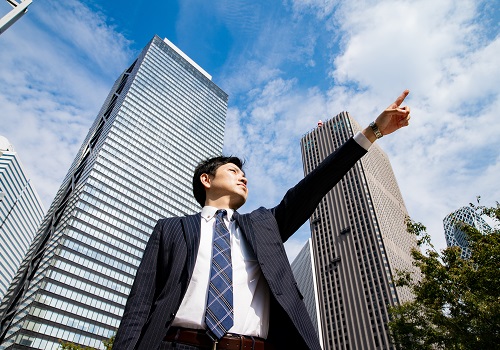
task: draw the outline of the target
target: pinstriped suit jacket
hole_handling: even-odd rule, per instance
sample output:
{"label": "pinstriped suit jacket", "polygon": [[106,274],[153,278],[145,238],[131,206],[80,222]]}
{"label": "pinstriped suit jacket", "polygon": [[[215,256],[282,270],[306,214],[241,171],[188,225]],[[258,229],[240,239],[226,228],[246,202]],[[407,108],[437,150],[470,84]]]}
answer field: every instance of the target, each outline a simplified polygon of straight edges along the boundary
{"label": "pinstriped suit jacket", "polygon": [[[312,214],[320,201],[326,194],[367,151],[351,138],[335,152],[330,155],[313,171],[287,192],[282,201],[272,209],[260,208],[248,214],[241,215],[236,212],[234,217],[258,259],[264,276],[269,286],[271,294],[270,322],[268,339],[279,349],[320,349],[319,343],[291,270],[283,244]],[[194,267],[199,245],[201,220],[200,214],[190,216],[164,219],[158,222],[150,238],[136,276],[114,344],[113,350],[154,350],[158,348],[177,312],[191,277]]]}

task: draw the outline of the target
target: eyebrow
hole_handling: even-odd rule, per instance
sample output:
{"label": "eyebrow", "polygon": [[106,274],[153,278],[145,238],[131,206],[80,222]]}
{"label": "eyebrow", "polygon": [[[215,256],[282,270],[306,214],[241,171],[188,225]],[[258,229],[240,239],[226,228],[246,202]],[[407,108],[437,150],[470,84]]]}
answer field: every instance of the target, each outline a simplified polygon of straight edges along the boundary
{"label": "eyebrow", "polygon": [[244,177],[246,177],[245,172],[242,171],[237,165],[231,163],[229,163],[233,165],[228,168],[231,169],[235,169],[242,173]]}

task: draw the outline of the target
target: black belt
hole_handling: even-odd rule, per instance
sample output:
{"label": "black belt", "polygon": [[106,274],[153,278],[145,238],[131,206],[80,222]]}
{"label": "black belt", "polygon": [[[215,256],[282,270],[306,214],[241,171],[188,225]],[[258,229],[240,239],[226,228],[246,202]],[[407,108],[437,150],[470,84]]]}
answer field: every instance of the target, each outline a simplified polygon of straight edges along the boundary
{"label": "black belt", "polygon": [[187,329],[185,328],[171,327],[168,331],[164,339],[164,341],[189,345],[201,348],[223,350],[274,350],[273,346],[264,339],[260,338],[229,333],[216,342],[203,330]]}

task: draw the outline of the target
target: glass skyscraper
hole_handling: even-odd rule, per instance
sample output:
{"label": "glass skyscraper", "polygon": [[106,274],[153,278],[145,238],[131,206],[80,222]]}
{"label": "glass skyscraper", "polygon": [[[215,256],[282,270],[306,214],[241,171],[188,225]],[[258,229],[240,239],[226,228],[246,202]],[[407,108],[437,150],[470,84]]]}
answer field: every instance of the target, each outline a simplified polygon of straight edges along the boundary
{"label": "glass skyscraper", "polygon": [[0,136],[0,301],[1,301],[24,256],[42,220],[44,213],[44,208],[38,195],[27,176],[17,153],[5,136]]}
{"label": "glass skyscraper", "polygon": [[466,224],[475,227],[480,232],[484,234],[491,231],[491,227],[469,206],[465,206],[451,213],[444,218],[443,223],[445,236],[448,247],[457,246],[461,248],[461,258],[470,258],[471,253],[465,232],[460,228],[460,224]]}
{"label": "glass skyscraper", "polygon": [[[320,316],[322,322],[323,344],[325,349],[393,349],[387,327],[388,319],[388,307],[411,298],[410,290],[397,288],[392,280],[396,270],[415,271],[410,253],[412,247],[416,247],[416,240],[406,229],[407,211],[388,158],[378,145],[374,143],[369,151],[321,201],[311,218],[312,241],[319,294]],[[305,175],[313,170],[324,158],[343,144],[361,128],[347,113],[343,112],[304,135],[301,141],[303,163]]]}
{"label": "glass skyscraper", "polygon": [[309,315],[314,326],[320,342],[322,346],[322,335],[318,297],[316,269],[314,259],[314,254],[312,250],[312,243],[310,238],[308,240],[294,260],[291,264],[291,268],[295,279],[300,290]]}
{"label": "glass skyscraper", "polygon": [[194,168],[201,159],[221,154],[222,149],[227,108],[227,94],[214,84],[208,74],[170,42],[155,36],[126,71],[117,79],[96,118],[35,237],[34,241],[0,308],[0,347],[19,348],[57,349],[59,339],[97,348],[103,348],[101,341],[110,337],[116,332],[133,279],[147,241],[157,220],[161,218],[195,213],[201,209],[193,197],[191,184]]}

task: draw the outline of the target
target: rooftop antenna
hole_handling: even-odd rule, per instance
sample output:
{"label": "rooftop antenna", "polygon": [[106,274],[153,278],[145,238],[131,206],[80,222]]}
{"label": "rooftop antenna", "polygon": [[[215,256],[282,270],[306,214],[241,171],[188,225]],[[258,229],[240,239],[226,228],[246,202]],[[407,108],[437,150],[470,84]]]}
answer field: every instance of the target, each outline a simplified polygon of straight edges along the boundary
{"label": "rooftop antenna", "polygon": [[13,24],[27,12],[29,6],[32,2],[32,0],[22,0],[18,2],[14,0],[5,0],[14,8],[0,19],[0,35],[8,28]]}

